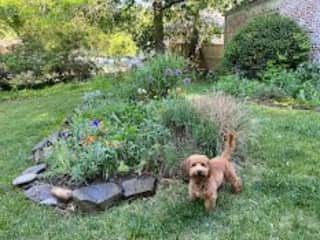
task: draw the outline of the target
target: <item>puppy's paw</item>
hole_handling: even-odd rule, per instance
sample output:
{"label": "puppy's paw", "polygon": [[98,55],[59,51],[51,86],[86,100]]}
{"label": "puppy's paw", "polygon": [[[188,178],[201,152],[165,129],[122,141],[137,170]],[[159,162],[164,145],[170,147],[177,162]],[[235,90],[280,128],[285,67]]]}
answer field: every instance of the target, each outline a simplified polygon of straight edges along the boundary
{"label": "puppy's paw", "polygon": [[231,183],[232,192],[236,194],[241,192],[242,190],[242,182],[240,178],[235,178],[233,182],[232,180]]}
{"label": "puppy's paw", "polygon": [[208,212],[212,210],[216,207],[216,199],[215,199],[209,198],[211,199],[205,199],[205,202],[204,202],[207,213]]}
{"label": "puppy's paw", "polygon": [[236,185],[232,187],[232,189],[233,193],[237,194],[241,192],[242,191],[242,187],[239,183],[239,185]]}
{"label": "puppy's paw", "polygon": [[189,202],[190,201],[194,201],[196,198],[195,194],[189,194],[188,197]]}

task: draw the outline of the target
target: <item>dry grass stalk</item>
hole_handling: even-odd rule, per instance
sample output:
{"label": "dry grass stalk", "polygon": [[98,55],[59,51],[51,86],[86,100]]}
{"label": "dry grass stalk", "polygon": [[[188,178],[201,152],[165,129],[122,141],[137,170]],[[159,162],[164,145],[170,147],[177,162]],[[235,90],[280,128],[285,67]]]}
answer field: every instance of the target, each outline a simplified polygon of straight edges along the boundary
{"label": "dry grass stalk", "polygon": [[241,158],[244,158],[245,153],[248,148],[248,144],[249,144],[254,140],[255,136],[254,132],[257,130],[252,131],[252,127],[254,127],[253,120],[249,111],[248,108],[245,108],[244,104],[238,101],[234,98],[230,96],[227,96],[222,93],[218,92],[210,95],[205,96],[201,96],[195,97],[192,101],[193,105],[199,113],[203,114],[211,120],[215,124],[218,129],[219,133],[217,141],[217,152],[221,152],[223,145],[223,137],[225,132],[231,131],[235,132],[237,137],[237,150],[236,155]]}

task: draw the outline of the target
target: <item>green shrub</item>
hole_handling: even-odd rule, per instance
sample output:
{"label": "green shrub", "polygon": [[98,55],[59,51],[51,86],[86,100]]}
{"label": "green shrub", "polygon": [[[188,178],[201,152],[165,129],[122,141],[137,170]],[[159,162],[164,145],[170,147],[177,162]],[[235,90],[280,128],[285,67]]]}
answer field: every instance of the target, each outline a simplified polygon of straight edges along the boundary
{"label": "green shrub", "polygon": [[279,88],[283,90],[287,96],[298,100],[305,101],[309,101],[320,102],[320,69],[319,65],[311,64],[303,64],[294,71],[290,70],[285,70],[277,68],[271,66],[265,73],[262,80],[271,85]]}
{"label": "green shrub", "polygon": [[315,64],[308,63],[300,65],[296,72],[298,76],[302,79],[306,80],[310,80],[316,83],[319,83],[320,69],[320,64]]}
{"label": "green shrub", "polygon": [[146,62],[143,68],[138,69],[132,73],[130,73],[128,77],[130,82],[131,82],[129,95],[134,99],[142,100],[145,99],[162,98],[167,96],[169,90],[175,88],[179,81],[182,81],[183,77],[183,71],[186,66],[186,61],[181,57],[174,56],[165,54],[167,55],[158,55],[152,58]]}
{"label": "green shrub", "polygon": [[294,21],[289,19],[289,18],[277,15],[272,15],[270,16],[261,16],[254,19],[239,31],[228,44],[226,47],[224,58],[224,62],[225,66],[234,72],[240,73],[247,77],[251,78],[256,77],[263,73],[269,63],[271,63],[285,69],[294,69],[300,64],[308,60],[311,45],[307,35]]}
{"label": "green shrub", "polygon": [[244,98],[246,97],[263,100],[270,99],[282,100],[289,99],[294,99],[303,102],[313,103],[317,104],[320,103],[320,67],[316,64],[303,64],[295,70],[288,70],[282,69],[270,64],[260,80],[250,80],[234,75],[225,76],[220,78],[214,86],[214,91],[222,91],[231,95]]}
{"label": "green shrub", "polygon": [[24,44],[20,44],[14,47],[12,52],[0,56],[1,60],[7,69],[10,73],[15,75],[30,71],[36,76],[42,75],[42,70],[46,61],[49,60],[44,56],[46,56],[44,47],[38,38],[39,37],[26,36],[26,40]]}
{"label": "green shrub", "polygon": [[[7,81],[9,85],[5,88],[15,87],[19,88],[41,86],[63,81],[67,81],[75,79],[80,80],[88,78],[93,73],[97,70],[95,66],[88,56],[95,56],[94,53],[104,56],[133,55],[137,52],[137,48],[130,34],[119,29],[123,29],[118,26],[122,21],[118,18],[123,18],[119,14],[114,1],[110,1],[103,3],[99,1],[68,1],[46,1],[45,7],[41,1],[1,1],[0,6],[0,27],[5,24],[4,30],[10,29],[14,33],[11,37],[20,39],[22,44],[18,45],[14,50],[4,56],[0,54],[0,62],[4,64],[13,77]],[[31,72],[33,81],[29,79],[24,79],[25,74]]]}
{"label": "green shrub", "polygon": [[6,68],[4,64],[0,63],[0,90],[8,90],[10,89],[9,78],[8,80],[9,74],[9,73]]}
{"label": "green shrub", "polygon": [[[21,37],[23,40],[23,44],[17,45],[12,51],[7,54],[0,56],[0,59],[8,70],[13,76],[9,83],[11,87],[19,87],[17,88],[31,87],[35,85],[46,84],[76,79],[81,80],[85,79],[91,76],[93,72],[97,71],[95,64],[86,58],[85,53],[81,52],[80,49],[79,39],[84,38],[84,33],[75,31],[69,31],[63,30],[66,32],[60,31],[55,34],[59,36],[58,40],[59,44],[48,46],[40,36],[43,33],[39,32],[27,33]],[[27,75],[32,75],[32,78],[23,78]]]}
{"label": "green shrub", "polygon": [[244,98],[248,97],[252,98],[267,99],[280,99],[286,97],[286,93],[280,88],[274,85],[255,80],[251,80],[234,75],[225,76],[220,78],[214,86],[214,91],[222,91],[227,94],[238,97]]}

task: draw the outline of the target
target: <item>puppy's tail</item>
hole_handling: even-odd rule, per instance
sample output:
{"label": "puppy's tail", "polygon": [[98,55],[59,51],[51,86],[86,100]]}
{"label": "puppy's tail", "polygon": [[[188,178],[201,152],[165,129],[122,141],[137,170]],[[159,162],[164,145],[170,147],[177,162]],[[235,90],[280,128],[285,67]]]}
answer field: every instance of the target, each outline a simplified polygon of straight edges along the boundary
{"label": "puppy's tail", "polygon": [[223,158],[228,158],[226,159],[230,160],[232,154],[235,150],[236,146],[236,138],[235,133],[231,132],[227,132],[229,133],[226,133],[224,137],[225,137],[225,147],[223,152],[222,155]]}

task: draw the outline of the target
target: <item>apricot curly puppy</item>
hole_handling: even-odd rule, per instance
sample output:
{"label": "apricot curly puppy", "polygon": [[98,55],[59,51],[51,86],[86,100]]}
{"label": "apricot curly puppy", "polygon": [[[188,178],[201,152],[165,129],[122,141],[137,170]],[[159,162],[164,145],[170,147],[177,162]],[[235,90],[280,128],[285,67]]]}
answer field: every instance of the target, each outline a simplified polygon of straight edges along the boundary
{"label": "apricot curly puppy", "polygon": [[188,157],[184,162],[184,166],[188,173],[189,177],[189,197],[191,201],[197,198],[204,200],[205,208],[208,210],[213,208],[216,206],[217,194],[219,188],[225,180],[230,183],[234,192],[239,193],[242,187],[241,180],[236,174],[235,168],[231,162],[231,156],[235,149],[235,136],[232,132],[225,135],[225,148],[222,154],[218,156],[211,160],[209,160],[207,156],[195,154]]}

